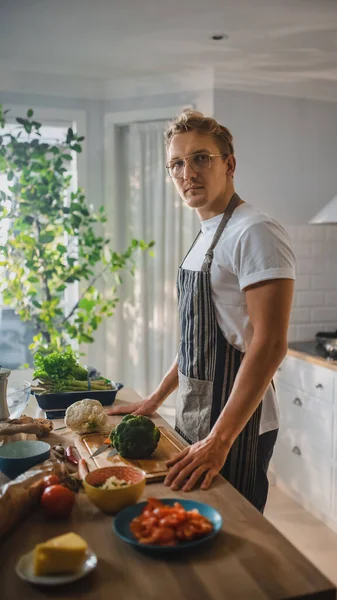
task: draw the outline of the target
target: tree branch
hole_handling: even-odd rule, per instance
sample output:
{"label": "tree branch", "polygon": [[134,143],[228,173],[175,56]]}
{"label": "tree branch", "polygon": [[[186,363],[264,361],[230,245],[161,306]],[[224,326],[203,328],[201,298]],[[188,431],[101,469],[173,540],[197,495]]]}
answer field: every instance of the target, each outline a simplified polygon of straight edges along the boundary
{"label": "tree branch", "polygon": [[106,265],[104,268],[97,276],[93,277],[93,278],[81,295],[76,303],[73,307],[70,312],[63,320],[61,324],[62,325],[67,321],[68,321],[73,314],[78,309],[80,301],[85,297],[85,295],[92,285],[102,276],[109,266],[110,265]]}
{"label": "tree branch", "polygon": [[[51,301],[52,298],[50,290],[48,286],[48,281],[46,276],[42,276],[43,287],[47,301]],[[39,221],[36,218],[35,222],[37,229],[38,235],[38,239],[40,239],[41,230]],[[43,260],[43,255],[42,258]]]}

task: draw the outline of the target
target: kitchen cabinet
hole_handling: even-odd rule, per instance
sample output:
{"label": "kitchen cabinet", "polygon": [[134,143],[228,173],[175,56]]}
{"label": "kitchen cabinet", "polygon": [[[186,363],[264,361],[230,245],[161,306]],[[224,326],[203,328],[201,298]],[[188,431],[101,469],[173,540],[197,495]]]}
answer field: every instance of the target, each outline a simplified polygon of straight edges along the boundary
{"label": "kitchen cabinet", "polygon": [[329,362],[322,359],[314,359],[305,353],[289,350],[275,377],[275,382],[280,410],[280,431],[270,468],[276,478],[276,484],[313,514],[337,531],[337,363]]}

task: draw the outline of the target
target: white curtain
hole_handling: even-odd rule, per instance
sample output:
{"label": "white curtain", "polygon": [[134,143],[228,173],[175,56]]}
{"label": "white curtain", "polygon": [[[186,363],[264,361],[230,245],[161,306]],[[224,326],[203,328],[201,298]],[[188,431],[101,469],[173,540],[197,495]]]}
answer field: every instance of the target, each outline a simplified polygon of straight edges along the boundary
{"label": "white curtain", "polygon": [[[176,296],[176,277],[178,267],[198,231],[198,223],[193,211],[185,206],[176,192],[173,184],[166,172],[165,165],[166,159],[163,134],[166,123],[159,121],[134,123],[120,129],[119,133],[117,174],[119,191],[115,213],[115,238],[120,248],[125,248],[128,242],[133,238],[155,241],[153,258],[145,252],[138,252],[135,276],[123,276],[123,283],[119,290],[120,303],[107,332],[108,372],[113,379],[137,390],[144,397],[154,390],[173,361],[177,352],[179,338]],[[167,416],[173,416],[174,394],[166,402],[163,412]]]}

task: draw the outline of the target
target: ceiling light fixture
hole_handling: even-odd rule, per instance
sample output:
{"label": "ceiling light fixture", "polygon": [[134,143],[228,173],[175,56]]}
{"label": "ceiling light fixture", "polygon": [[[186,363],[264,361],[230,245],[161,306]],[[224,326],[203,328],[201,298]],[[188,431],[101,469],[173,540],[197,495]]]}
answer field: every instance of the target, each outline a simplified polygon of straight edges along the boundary
{"label": "ceiling light fixture", "polygon": [[211,39],[214,41],[219,41],[223,40],[228,39],[229,36],[226,34],[215,34],[211,36]]}

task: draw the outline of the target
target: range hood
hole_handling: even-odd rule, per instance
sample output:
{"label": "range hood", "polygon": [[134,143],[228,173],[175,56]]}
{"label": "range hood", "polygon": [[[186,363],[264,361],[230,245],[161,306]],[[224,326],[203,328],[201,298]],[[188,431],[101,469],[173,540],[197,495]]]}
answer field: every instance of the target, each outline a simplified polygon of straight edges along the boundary
{"label": "range hood", "polygon": [[312,218],[309,222],[311,224],[337,224],[337,196],[335,196],[329,203]]}

